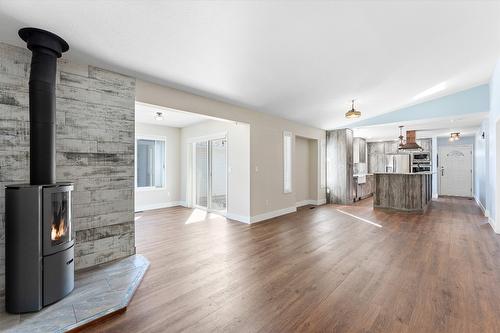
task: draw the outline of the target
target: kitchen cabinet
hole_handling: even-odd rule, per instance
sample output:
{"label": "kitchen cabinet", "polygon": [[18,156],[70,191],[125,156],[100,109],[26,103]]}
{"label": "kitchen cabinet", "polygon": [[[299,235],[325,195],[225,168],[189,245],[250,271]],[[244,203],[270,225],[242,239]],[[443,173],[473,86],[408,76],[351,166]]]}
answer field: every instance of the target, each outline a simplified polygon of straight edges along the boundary
{"label": "kitchen cabinet", "polygon": [[366,163],[366,140],[362,138],[353,138],[353,163]]}
{"label": "kitchen cabinet", "polygon": [[382,142],[370,142],[367,144],[368,150],[368,154],[384,154],[384,143]]}
{"label": "kitchen cabinet", "polygon": [[366,181],[363,183],[358,183],[358,179],[356,176],[354,179],[355,189],[355,193],[353,193],[354,202],[355,201],[356,201],[367,198],[373,194],[374,182],[374,175],[366,175]]}
{"label": "kitchen cabinet", "polygon": [[361,139],[360,141],[359,152],[359,163],[366,163],[367,153],[367,144],[365,139]]}
{"label": "kitchen cabinet", "polygon": [[387,141],[385,142],[384,143],[384,153],[387,154],[396,154],[398,151],[398,141]]}
{"label": "kitchen cabinet", "polygon": [[381,172],[386,172],[387,158],[385,154],[377,153],[373,153],[375,154],[369,154],[368,157],[368,173]]}
{"label": "kitchen cabinet", "polygon": [[423,151],[427,152],[431,152],[432,150],[432,139],[417,139],[416,141],[420,146],[423,150]]}
{"label": "kitchen cabinet", "polygon": [[353,182],[353,135],[351,129],[340,129],[326,132],[326,146],[327,168],[326,172],[327,178],[327,203],[349,204],[353,202],[352,194]]}

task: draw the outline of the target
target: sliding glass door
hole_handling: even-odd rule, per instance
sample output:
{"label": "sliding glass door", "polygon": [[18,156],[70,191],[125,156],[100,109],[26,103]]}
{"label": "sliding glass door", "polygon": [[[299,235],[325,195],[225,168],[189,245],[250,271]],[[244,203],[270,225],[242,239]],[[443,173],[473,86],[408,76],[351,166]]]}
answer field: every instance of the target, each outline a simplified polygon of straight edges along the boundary
{"label": "sliding glass door", "polygon": [[226,157],[226,139],[218,139],[216,140],[211,140],[210,143],[211,160],[210,158],[211,172],[210,183],[211,195],[210,208],[214,210],[225,211],[227,207],[227,180]]}
{"label": "sliding glass door", "polygon": [[195,163],[196,161],[195,170],[195,205],[202,207],[208,207],[208,181],[209,177],[208,160],[208,142],[199,142],[195,143]]}
{"label": "sliding glass door", "polygon": [[227,211],[227,143],[226,138],[218,138],[210,140],[201,141],[194,143],[194,155],[195,167],[194,178],[195,206],[205,208],[214,211]]}

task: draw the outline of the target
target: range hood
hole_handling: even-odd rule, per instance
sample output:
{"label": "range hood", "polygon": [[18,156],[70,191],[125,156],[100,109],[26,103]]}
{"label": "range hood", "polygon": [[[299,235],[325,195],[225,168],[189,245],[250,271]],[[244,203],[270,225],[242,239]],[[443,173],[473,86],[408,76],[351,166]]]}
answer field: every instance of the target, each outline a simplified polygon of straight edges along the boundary
{"label": "range hood", "polygon": [[403,143],[403,138],[404,137],[400,136],[400,143],[398,148],[401,150],[422,150],[422,149],[416,142],[416,130],[407,130],[406,133],[406,139]]}

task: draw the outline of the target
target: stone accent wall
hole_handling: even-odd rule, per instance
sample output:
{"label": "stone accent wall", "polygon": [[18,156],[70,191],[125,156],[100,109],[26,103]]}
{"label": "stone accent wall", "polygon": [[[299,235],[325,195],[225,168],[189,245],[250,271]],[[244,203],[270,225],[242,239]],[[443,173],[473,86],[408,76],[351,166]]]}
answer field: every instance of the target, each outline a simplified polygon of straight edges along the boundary
{"label": "stone accent wall", "polygon": [[[95,67],[71,63],[59,58],[57,77],[57,181],[74,181],[73,204],[73,215],[75,238],[75,255],[76,269],[81,269],[130,255],[135,253],[134,224],[134,128],[135,79]],[[4,294],[5,256],[5,196],[4,185],[29,182],[29,145],[28,84],[31,54],[29,50],[0,43],[0,299]]]}

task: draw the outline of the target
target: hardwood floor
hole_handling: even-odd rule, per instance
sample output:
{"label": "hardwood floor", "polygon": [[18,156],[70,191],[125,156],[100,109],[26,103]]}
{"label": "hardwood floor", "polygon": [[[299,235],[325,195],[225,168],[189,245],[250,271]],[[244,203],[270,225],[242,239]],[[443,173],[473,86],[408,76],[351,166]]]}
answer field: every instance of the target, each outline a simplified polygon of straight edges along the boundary
{"label": "hardwood floor", "polygon": [[352,206],[325,205],[314,209],[302,208],[299,212],[250,226],[201,212],[179,207],[141,213],[136,216],[137,252],[145,255],[151,262],[150,269],[126,312],[87,330],[102,332],[209,332],[213,331],[254,332],[330,331],[335,332],[500,332],[500,236],[494,233],[473,200],[446,198],[433,202],[425,215],[371,210],[371,198]]}

